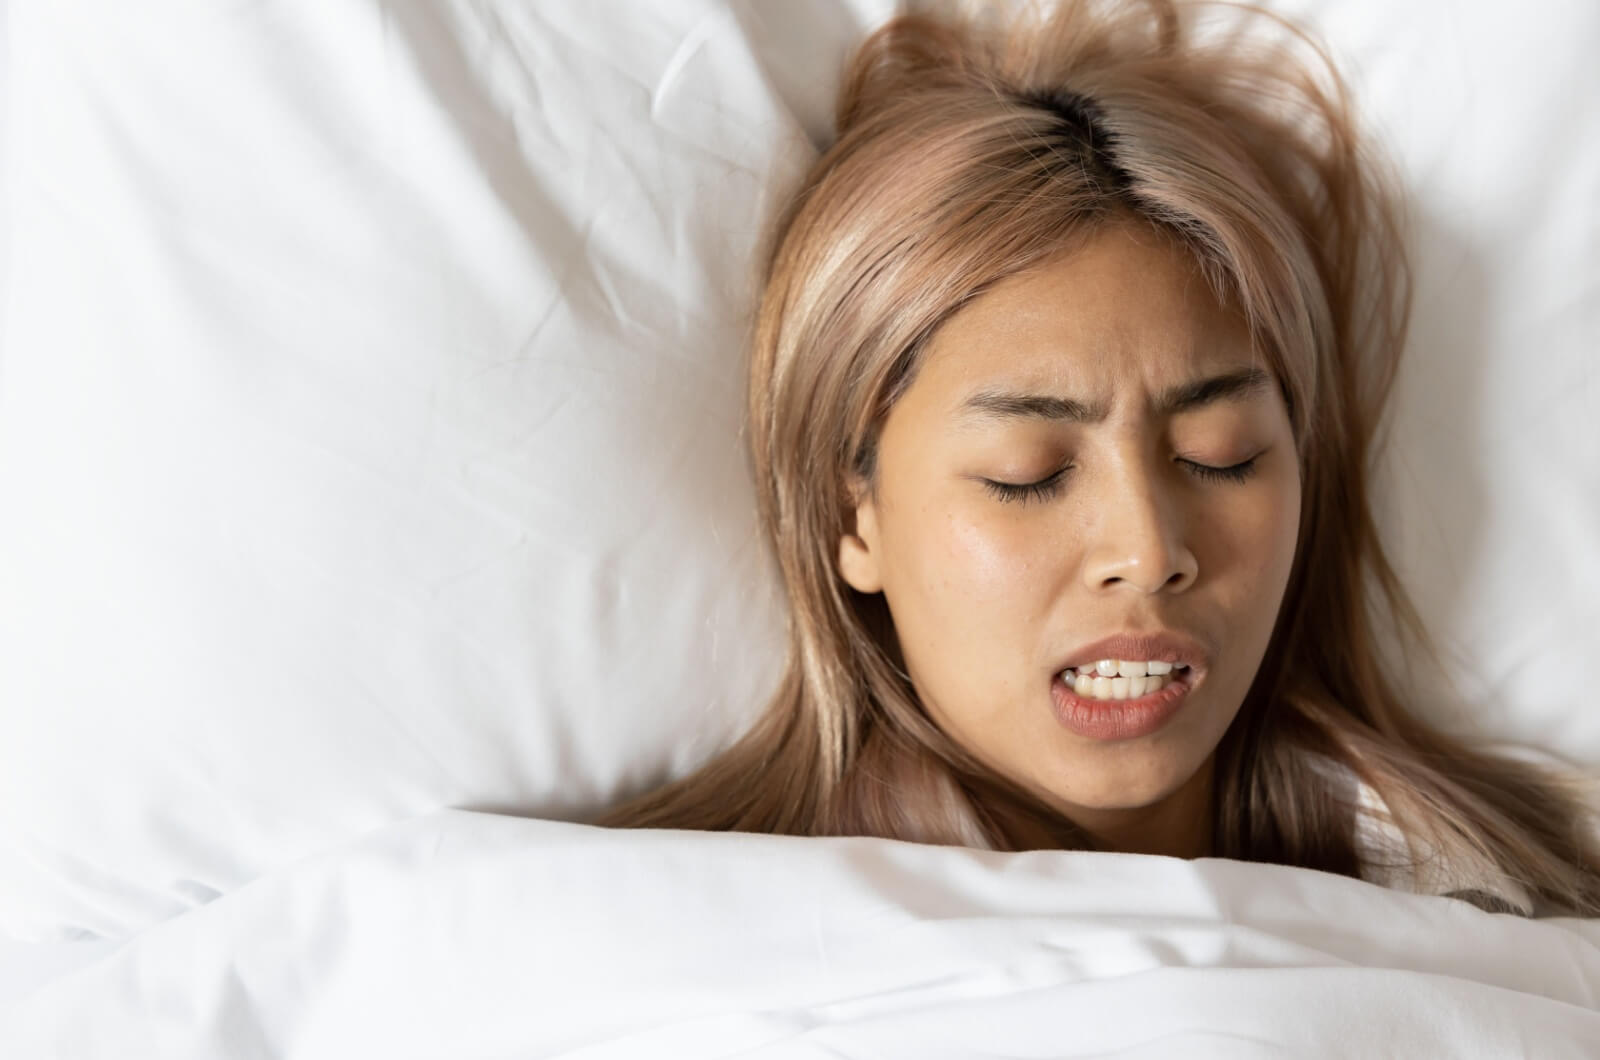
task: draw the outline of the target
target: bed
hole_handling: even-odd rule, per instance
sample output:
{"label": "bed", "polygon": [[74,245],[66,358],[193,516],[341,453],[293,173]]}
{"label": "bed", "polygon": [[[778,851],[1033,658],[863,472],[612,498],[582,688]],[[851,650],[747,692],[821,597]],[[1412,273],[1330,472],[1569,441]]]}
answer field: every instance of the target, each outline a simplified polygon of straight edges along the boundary
{"label": "bed", "polygon": [[[734,739],[765,702],[782,666],[783,592],[759,539],[740,429],[741,354],[763,221],[828,138],[832,85],[850,45],[898,8],[894,0],[344,3],[0,3],[0,193],[0,1057],[803,1057],[1481,1055],[1600,1055],[1600,928],[1573,918],[1532,921],[1294,867],[1081,852],[1002,854],[871,840],[609,832],[582,823],[601,806],[688,771]],[[1381,524],[1461,693],[1421,665],[1405,671],[1418,711],[1448,728],[1600,770],[1600,722],[1586,670],[1600,622],[1600,179],[1599,10],[1584,2],[1277,0],[1326,34],[1411,191],[1418,289],[1411,341],[1377,475]]]}

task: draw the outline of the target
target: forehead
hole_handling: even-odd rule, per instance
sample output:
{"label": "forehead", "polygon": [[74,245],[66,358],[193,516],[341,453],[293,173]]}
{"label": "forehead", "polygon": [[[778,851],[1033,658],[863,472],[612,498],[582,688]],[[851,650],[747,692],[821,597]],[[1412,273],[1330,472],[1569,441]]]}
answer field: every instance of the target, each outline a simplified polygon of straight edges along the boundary
{"label": "forehead", "polygon": [[974,394],[1010,391],[1073,395],[1098,405],[1122,400],[1131,389],[1171,397],[1179,384],[1253,366],[1261,373],[1266,368],[1253,354],[1243,317],[1232,307],[1219,302],[1194,259],[1162,235],[1141,226],[1118,224],[1101,229],[1072,251],[1024,273],[1004,279],[963,306],[931,337],[912,388],[947,413],[959,413]]}

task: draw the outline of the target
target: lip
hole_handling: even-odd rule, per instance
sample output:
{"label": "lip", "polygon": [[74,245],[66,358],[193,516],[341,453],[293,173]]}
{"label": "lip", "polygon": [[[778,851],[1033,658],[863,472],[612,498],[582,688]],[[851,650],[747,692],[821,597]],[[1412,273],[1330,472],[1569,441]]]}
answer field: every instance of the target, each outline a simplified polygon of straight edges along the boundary
{"label": "lip", "polygon": [[1209,654],[1197,639],[1182,632],[1170,630],[1158,630],[1144,633],[1118,633],[1081,647],[1054,667],[1051,674],[1056,675],[1069,668],[1088,666],[1105,659],[1162,661],[1187,665],[1193,672],[1203,672],[1208,668]]}
{"label": "lip", "polygon": [[1067,729],[1082,737],[1102,741],[1128,740],[1148,735],[1162,728],[1182,706],[1201,677],[1195,669],[1174,672],[1174,679],[1160,690],[1135,699],[1119,700],[1089,699],[1078,695],[1068,687],[1058,672],[1052,678],[1051,693],[1056,719]]}

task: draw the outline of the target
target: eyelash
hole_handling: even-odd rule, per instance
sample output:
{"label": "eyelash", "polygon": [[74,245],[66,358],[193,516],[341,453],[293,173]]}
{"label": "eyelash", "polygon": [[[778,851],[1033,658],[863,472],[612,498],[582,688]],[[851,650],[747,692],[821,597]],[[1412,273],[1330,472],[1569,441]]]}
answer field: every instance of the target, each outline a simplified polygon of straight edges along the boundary
{"label": "eyelash", "polygon": [[[1048,500],[1060,490],[1065,473],[1070,470],[1069,466],[1036,483],[1014,484],[985,480],[986,488],[1002,501],[1016,501],[1026,503],[1031,500]],[[1256,471],[1256,457],[1223,469],[1185,460],[1180,462],[1188,466],[1201,479],[1214,482],[1243,483]]]}

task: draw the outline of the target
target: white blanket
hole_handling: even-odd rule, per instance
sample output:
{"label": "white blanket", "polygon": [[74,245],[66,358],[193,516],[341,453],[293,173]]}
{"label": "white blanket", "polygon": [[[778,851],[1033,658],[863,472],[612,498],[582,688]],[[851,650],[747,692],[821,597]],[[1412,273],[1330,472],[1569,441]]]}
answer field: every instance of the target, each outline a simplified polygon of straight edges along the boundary
{"label": "white blanket", "polygon": [[102,963],[55,983],[0,1019],[0,1057],[21,1058],[490,1058],[798,1058],[1421,1056],[1600,1056],[1600,923],[1572,919],[1526,920],[1313,871],[1222,860],[1074,852],[999,854],[867,839],[808,839],[676,832],[626,832],[454,810],[403,822],[274,874],[144,933]]}

